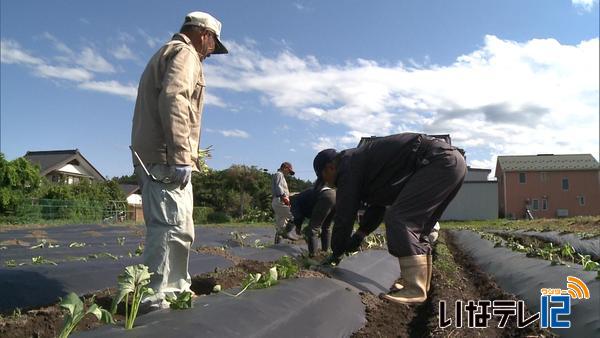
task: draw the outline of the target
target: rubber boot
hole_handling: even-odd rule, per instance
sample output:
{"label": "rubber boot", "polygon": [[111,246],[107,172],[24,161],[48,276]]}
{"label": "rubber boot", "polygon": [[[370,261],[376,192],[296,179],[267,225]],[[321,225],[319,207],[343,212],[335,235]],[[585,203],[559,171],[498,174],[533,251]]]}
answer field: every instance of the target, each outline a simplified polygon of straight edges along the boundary
{"label": "rubber boot", "polygon": [[280,235],[284,238],[288,239],[292,241],[296,241],[299,239],[297,235],[295,233],[295,225],[293,222],[289,221],[288,221],[282,234]]}
{"label": "rubber boot", "polygon": [[309,255],[309,257],[314,257],[318,249],[318,239],[313,235],[314,236],[309,236],[305,237],[305,239],[307,243]]}
{"label": "rubber boot", "polygon": [[380,297],[396,303],[407,304],[416,304],[424,302],[427,298],[427,281],[429,276],[427,255],[417,255],[413,256],[402,257],[398,259],[404,283],[403,288],[393,291],[391,291],[387,294],[381,294]]}
{"label": "rubber boot", "polygon": [[[427,289],[426,287],[427,292],[429,292],[431,284],[433,266],[432,265],[432,255],[427,255],[427,267],[428,271],[427,284]],[[402,277],[401,277],[399,282],[395,283],[390,289],[392,291],[396,291],[400,290],[404,287],[403,284]]]}
{"label": "rubber boot", "polygon": [[281,238],[282,238],[279,232],[277,230],[274,237],[274,244],[276,245],[280,243],[281,242]]}
{"label": "rubber boot", "polygon": [[330,249],[331,243],[331,232],[329,231],[322,231],[321,234],[321,250],[326,252]]}
{"label": "rubber boot", "polygon": [[301,235],[302,237],[302,224],[295,224],[295,231],[296,235],[300,237]]}

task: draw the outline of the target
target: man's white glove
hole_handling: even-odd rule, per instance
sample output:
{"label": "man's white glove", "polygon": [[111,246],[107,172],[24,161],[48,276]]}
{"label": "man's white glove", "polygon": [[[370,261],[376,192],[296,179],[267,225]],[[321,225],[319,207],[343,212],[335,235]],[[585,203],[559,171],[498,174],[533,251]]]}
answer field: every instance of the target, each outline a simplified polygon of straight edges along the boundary
{"label": "man's white glove", "polygon": [[175,168],[172,179],[173,179],[173,183],[180,183],[180,188],[182,189],[187,185],[191,178],[192,170],[192,166],[186,165],[176,165]]}

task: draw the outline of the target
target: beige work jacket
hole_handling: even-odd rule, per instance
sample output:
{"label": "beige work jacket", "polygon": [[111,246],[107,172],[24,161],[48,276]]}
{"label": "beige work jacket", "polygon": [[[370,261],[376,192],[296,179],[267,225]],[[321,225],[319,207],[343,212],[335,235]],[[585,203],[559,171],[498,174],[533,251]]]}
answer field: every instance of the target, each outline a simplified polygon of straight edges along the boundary
{"label": "beige work jacket", "polygon": [[[192,165],[194,170],[198,170],[197,163],[204,92],[205,85],[201,61],[189,38],[182,34],[175,34],[173,38],[156,52],[147,65],[141,77],[139,85],[133,120],[131,143],[134,149],[145,164]],[[139,163],[134,155],[133,160],[135,166]]]}

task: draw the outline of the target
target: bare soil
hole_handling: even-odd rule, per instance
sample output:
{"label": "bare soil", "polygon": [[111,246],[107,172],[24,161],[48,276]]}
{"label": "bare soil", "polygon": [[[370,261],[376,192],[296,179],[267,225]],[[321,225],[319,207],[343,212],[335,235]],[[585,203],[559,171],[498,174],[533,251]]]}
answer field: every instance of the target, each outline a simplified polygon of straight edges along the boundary
{"label": "bare soil", "polygon": [[434,262],[431,288],[428,299],[425,303],[418,305],[408,305],[398,304],[383,300],[374,295],[362,293],[361,297],[365,307],[367,323],[362,329],[353,335],[353,337],[525,337],[550,337],[555,336],[548,331],[542,331],[534,324],[522,330],[515,327],[514,322],[503,329],[497,328],[498,322],[494,317],[490,320],[488,328],[480,329],[457,328],[452,325],[444,329],[439,327],[439,300],[445,300],[448,308],[446,316],[454,320],[453,307],[456,300],[474,300],[517,299],[512,295],[504,292],[491,278],[476,267],[468,256],[464,255],[453,243],[446,232],[442,231],[439,241],[434,250]]}
{"label": "bare soil", "polygon": [[[64,313],[58,304],[28,311],[10,316],[0,317],[0,337],[7,338],[20,338],[29,337],[36,338],[57,337],[62,328],[64,320]],[[224,290],[241,286],[244,278],[250,273],[266,273],[273,263],[250,260],[245,260],[235,256],[231,256],[238,262],[235,266],[221,270],[217,269],[213,272],[193,276],[191,289],[198,295],[205,295],[211,293],[215,285],[219,284]],[[95,302],[105,309],[110,309],[116,289],[112,288],[95,294]],[[76,331],[90,330],[105,325],[93,316],[88,314],[78,325]],[[325,277],[320,273],[315,271],[301,270],[296,277],[303,278]],[[114,320],[121,323],[124,319],[124,305],[120,303]],[[83,298],[89,305],[92,295],[88,295]],[[216,253],[221,250],[218,248],[214,248]],[[211,250],[204,250],[200,252],[213,251]]]}

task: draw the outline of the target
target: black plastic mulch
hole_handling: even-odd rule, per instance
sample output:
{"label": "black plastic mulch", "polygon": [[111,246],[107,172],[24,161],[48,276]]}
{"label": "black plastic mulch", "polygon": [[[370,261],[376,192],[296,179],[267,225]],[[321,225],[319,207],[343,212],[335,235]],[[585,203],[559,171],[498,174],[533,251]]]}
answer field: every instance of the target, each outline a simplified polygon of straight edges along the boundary
{"label": "black plastic mulch", "polygon": [[[0,312],[10,312],[16,308],[25,309],[53,304],[61,297],[72,291],[80,295],[93,293],[111,287],[115,287],[117,283],[117,276],[122,273],[126,266],[142,263],[142,257],[136,257],[116,260],[92,260],[85,262],[65,262],[55,266],[46,265],[24,266],[17,268],[0,269]],[[215,267],[222,269],[232,266],[234,263],[222,257],[191,252],[189,268],[191,274],[199,274],[214,271]]]}
{"label": "black plastic mulch", "polygon": [[547,242],[551,242],[558,245],[570,244],[574,248],[576,252],[586,255],[590,255],[593,260],[600,260],[600,236],[588,239],[582,239],[577,235],[572,233],[562,234],[556,231],[540,232],[520,230],[512,231],[492,230],[489,232],[517,236],[526,236],[535,238]]}
{"label": "black plastic mulch", "polygon": [[465,253],[471,257],[477,266],[495,279],[500,287],[506,291],[515,295],[526,302],[528,308],[533,312],[540,312],[540,288],[557,288],[566,289],[567,276],[574,276],[586,283],[591,295],[590,299],[586,300],[576,299],[572,301],[572,312],[569,317],[572,325],[570,329],[552,329],[558,334],[565,337],[600,337],[600,280],[596,279],[596,272],[584,271],[580,265],[551,265],[549,261],[528,257],[524,254],[501,247],[494,247],[493,243],[484,239],[477,233],[470,231],[463,230],[461,231],[450,231],[457,245]]}

